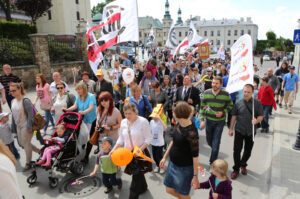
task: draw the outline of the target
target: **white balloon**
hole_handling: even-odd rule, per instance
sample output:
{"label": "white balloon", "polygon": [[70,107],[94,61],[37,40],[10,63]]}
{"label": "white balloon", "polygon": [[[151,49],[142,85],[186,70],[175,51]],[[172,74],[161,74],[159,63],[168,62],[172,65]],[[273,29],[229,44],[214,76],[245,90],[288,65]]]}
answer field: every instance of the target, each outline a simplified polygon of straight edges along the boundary
{"label": "white balloon", "polygon": [[122,74],[123,80],[124,80],[126,84],[130,84],[134,79],[134,73],[133,69],[129,68],[128,68],[124,70]]}

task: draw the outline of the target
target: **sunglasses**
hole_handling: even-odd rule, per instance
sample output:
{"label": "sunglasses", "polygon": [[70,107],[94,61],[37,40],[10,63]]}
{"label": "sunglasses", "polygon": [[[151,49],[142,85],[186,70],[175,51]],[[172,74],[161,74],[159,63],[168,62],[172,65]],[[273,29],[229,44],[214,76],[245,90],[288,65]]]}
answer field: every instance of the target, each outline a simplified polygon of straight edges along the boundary
{"label": "sunglasses", "polygon": [[110,100],[106,98],[104,98],[99,100],[101,102],[105,101],[106,102]]}
{"label": "sunglasses", "polygon": [[64,87],[56,87],[57,91],[58,90],[64,89]]}
{"label": "sunglasses", "polygon": [[10,90],[10,93],[14,93],[18,90]]}

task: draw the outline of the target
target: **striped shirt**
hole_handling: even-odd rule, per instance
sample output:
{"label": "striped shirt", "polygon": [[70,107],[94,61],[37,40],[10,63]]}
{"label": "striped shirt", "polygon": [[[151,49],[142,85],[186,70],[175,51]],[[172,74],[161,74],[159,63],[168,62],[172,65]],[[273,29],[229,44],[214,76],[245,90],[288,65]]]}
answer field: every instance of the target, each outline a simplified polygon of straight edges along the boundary
{"label": "striped shirt", "polygon": [[11,82],[18,83],[22,82],[21,81],[21,79],[17,76],[11,73],[12,74],[7,75],[9,76],[5,75],[5,74],[0,76],[0,83],[4,86],[6,94],[9,94],[9,86]]}
{"label": "striped shirt", "polygon": [[[204,92],[202,99],[201,107],[200,112],[201,115],[200,118],[203,122],[205,118],[206,119],[215,122],[224,121],[226,118],[226,113],[227,113],[232,109],[233,105],[231,98],[228,92],[222,89],[221,90],[217,95],[213,95],[212,89],[209,89]],[[223,113],[222,117],[218,118],[216,116],[216,112],[223,112]]]}

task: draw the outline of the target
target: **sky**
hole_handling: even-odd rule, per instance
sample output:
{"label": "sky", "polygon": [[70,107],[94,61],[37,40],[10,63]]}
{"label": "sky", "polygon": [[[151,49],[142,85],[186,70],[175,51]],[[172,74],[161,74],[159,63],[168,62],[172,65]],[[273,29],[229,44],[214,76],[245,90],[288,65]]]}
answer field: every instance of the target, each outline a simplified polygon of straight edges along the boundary
{"label": "sky", "polygon": [[[178,8],[180,7],[182,11],[182,19],[184,21],[192,16],[201,16],[201,19],[209,20],[215,18],[216,20],[225,18],[230,19],[239,19],[242,17],[251,17],[253,22],[258,25],[258,39],[266,39],[266,32],[271,30],[274,31],[277,37],[282,36],[282,37],[292,39],[294,31],[298,25],[297,20],[300,19],[300,0],[169,0],[170,8],[170,13],[173,21],[176,21],[178,16]],[[165,12],[165,4],[166,0],[137,0],[138,4],[138,13],[139,17],[144,16],[150,16],[162,20]],[[97,3],[104,2],[104,0],[91,0],[91,7],[97,5]]]}

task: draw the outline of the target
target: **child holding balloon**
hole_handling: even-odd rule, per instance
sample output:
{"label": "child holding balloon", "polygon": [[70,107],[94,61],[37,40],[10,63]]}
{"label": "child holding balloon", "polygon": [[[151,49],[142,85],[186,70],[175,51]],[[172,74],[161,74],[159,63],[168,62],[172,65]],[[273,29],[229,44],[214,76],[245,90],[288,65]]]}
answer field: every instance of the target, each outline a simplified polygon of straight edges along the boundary
{"label": "child holding balloon", "polygon": [[[228,171],[228,163],[224,160],[217,159],[212,163],[211,168],[211,175],[208,180],[208,181],[201,183],[200,183],[199,187],[195,187],[193,188],[204,189],[211,189],[209,193],[209,199],[231,199],[232,197],[232,188],[231,183],[233,183],[229,180],[227,175]],[[204,172],[206,171],[201,171]]]}
{"label": "child holding balloon", "polygon": [[104,192],[105,193],[107,194],[112,191],[113,187],[114,186],[118,186],[118,190],[122,188],[122,182],[120,178],[116,178],[116,174],[118,170],[118,168],[111,160],[108,154],[110,153],[113,141],[112,139],[108,137],[104,137],[101,141],[101,151],[97,156],[96,164],[92,173],[90,173],[90,176],[95,176],[96,173],[100,166],[100,162],[101,162],[101,166],[102,180],[106,188]]}

